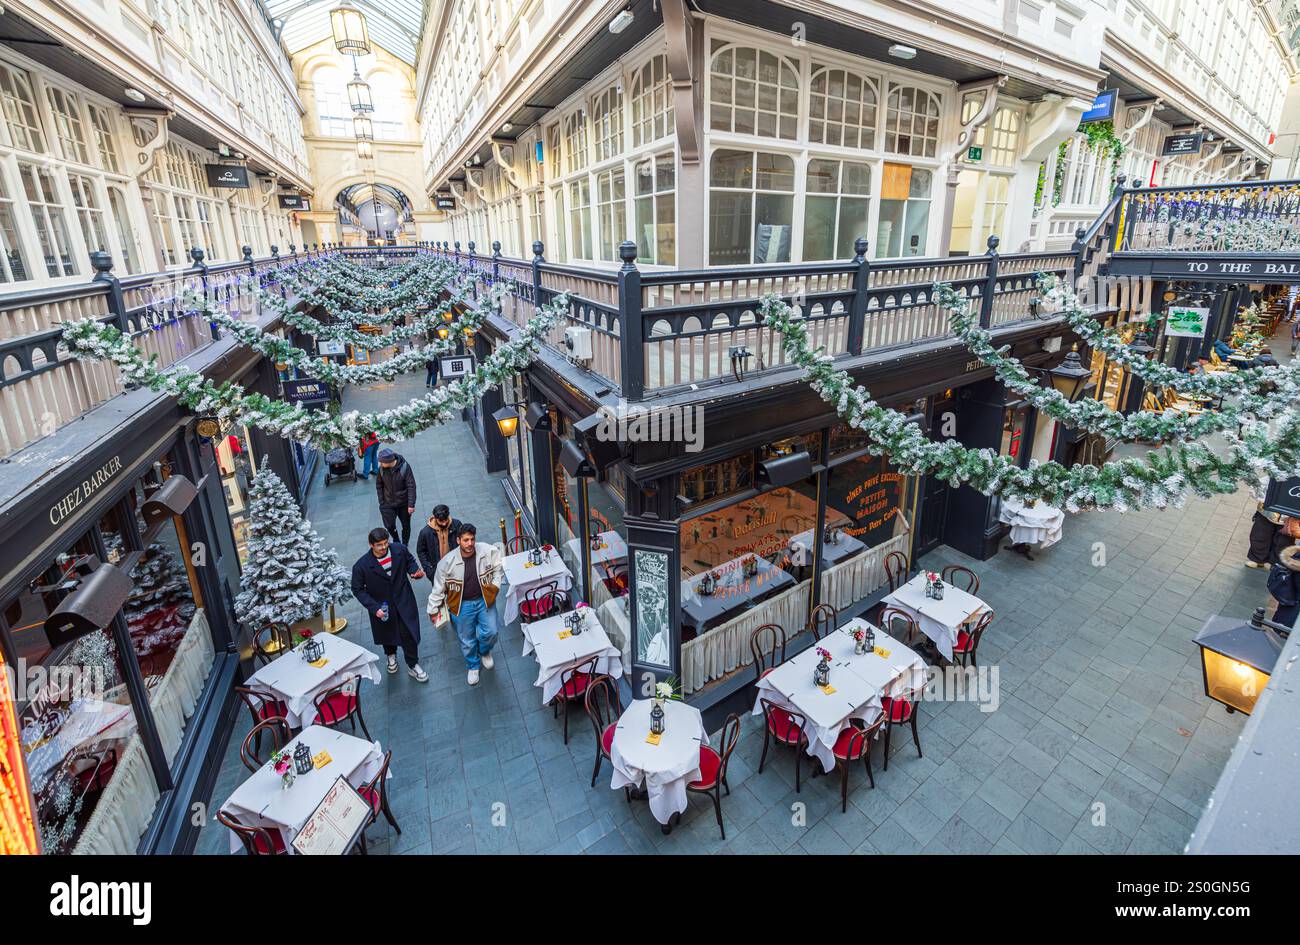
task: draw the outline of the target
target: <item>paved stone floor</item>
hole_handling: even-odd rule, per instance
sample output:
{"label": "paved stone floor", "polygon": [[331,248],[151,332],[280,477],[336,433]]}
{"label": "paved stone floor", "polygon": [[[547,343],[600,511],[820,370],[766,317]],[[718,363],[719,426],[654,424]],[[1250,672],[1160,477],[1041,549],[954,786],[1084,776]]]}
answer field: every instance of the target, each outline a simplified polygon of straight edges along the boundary
{"label": "paved stone floor", "polygon": [[[724,800],[727,840],[721,842],[708,798],[697,797],[673,834],[663,836],[645,807],[610,789],[608,762],[595,789],[589,787],[594,748],[589,724],[581,717],[566,747],[558,723],[541,705],[532,658],[522,658],[518,626],[505,628],[495,670],[469,689],[454,635],[425,626],[421,658],[432,679],[422,686],[402,673],[363,690],[363,708],[371,733],[394,752],[391,804],[403,831],[400,837],[382,821],[370,830],[372,853],[610,853],[1181,852],[1244,721],[1204,698],[1194,635],[1206,616],[1218,612],[1244,616],[1267,599],[1264,572],[1242,567],[1253,501],[1243,492],[1165,512],[1087,514],[1067,519],[1064,541],[1030,561],[1004,552],[988,562],[972,562],[944,548],[922,564],[968,563],[981,575],[981,595],[998,615],[981,646],[980,663],[999,670],[1000,706],[988,713],[972,702],[923,703],[920,712],[921,759],[901,729],[886,773],[875,748],[876,789],[869,788],[860,767],[852,770],[849,811],[840,813],[837,778],[808,779],[796,795],[790,750],[777,747],[762,775],[756,774],[762,727],[746,716]],[[420,485],[419,517],[441,500],[490,538],[509,509],[465,423],[430,430],[396,448],[412,462]],[[348,565],[366,550],[365,532],[379,522],[372,483],[314,484],[307,514]],[[213,799],[219,805],[245,777],[237,747],[250,722],[240,716]],[[348,406],[365,409],[420,393],[419,379],[350,394]],[[359,605],[343,605],[347,638],[370,647],[368,624]],[[215,823],[200,837],[199,852],[227,852],[228,835]]]}

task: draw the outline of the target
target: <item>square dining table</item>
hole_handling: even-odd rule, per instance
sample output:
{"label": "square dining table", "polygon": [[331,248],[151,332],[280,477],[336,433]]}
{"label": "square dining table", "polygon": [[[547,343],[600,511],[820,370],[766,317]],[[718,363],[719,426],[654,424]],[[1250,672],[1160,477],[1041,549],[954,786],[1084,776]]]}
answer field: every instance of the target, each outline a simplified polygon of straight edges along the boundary
{"label": "square dining table", "polygon": [[926,574],[922,572],[885,598],[882,602],[911,614],[923,634],[935,643],[938,651],[951,662],[958,633],[986,609],[987,605],[977,597],[952,585],[945,584],[943,600],[935,600],[925,596]]}
{"label": "square dining table", "polygon": [[323,663],[310,664],[295,650],[286,651],[260,668],[249,677],[245,686],[286,704],[288,712],[286,719],[291,728],[300,728],[304,721],[314,720],[316,713],[314,702],[316,696],[354,676],[365,678],[376,684],[380,683],[379,655],[343,637],[322,633],[315,636],[324,647]]}
{"label": "square dining table", "polygon": [[519,619],[519,606],[529,591],[544,584],[554,582],[559,590],[568,590],[573,584],[572,575],[558,551],[553,549],[541,564],[533,565],[530,560],[531,552],[525,551],[503,557],[502,564],[505,580],[509,586],[505,595],[503,618],[506,625]]}
{"label": "square dining table", "polygon": [[538,662],[539,672],[534,685],[543,689],[542,705],[548,705],[561,689],[563,673],[596,657],[596,672],[618,678],[622,676],[623,670],[621,651],[612,642],[597,618],[592,607],[579,608],[584,617],[581,634],[574,635],[564,627],[565,614],[556,615],[523,626],[524,636],[524,655],[532,653]]}

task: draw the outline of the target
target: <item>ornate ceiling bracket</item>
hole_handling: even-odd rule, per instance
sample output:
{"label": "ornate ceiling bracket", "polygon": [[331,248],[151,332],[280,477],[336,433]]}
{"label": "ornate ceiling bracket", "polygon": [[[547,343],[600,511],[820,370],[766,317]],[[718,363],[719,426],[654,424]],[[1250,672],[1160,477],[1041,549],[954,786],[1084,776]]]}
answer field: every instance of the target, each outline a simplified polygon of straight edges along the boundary
{"label": "ornate ceiling bracket", "polygon": [[683,163],[694,164],[700,161],[700,140],[691,52],[694,39],[694,29],[685,0],[662,0],[662,12],[666,36],[666,59],[672,90],[675,122],[680,156]]}
{"label": "ornate ceiling bracket", "polygon": [[[522,191],[525,186],[524,181],[520,178],[511,162],[506,161],[503,155],[503,143],[494,138],[490,142],[494,159],[500,168],[507,181],[516,192]],[[511,153],[513,158],[517,146],[514,141],[503,142],[511,148]]]}
{"label": "ornate ceiling bracket", "polygon": [[1009,77],[1002,75],[992,79],[958,86],[958,103],[970,92],[985,92],[984,100],[980,109],[969,121],[963,123],[959,131],[955,147],[942,156],[942,166],[946,167],[949,181],[954,182],[964,163],[960,156],[965,153],[974,139],[976,131],[992,117],[996,108],[999,90],[1007,83]]}
{"label": "ornate ceiling bracket", "polygon": [[489,202],[488,196],[473,175],[473,171],[478,168],[465,168],[465,175],[466,182],[485,207]]}
{"label": "ornate ceiling bracket", "polygon": [[144,176],[155,167],[158,153],[167,145],[169,137],[169,120],[173,113],[169,111],[128,111],[126,113],[133,124],[137,120],[153,120],[156,124],[156,129],[152,139],[137,147],[137,168],[133,174],[138,181],[143,181]]}
{"label": "ornate ceiling bracket", "polygon": [[272,200],[276,192],[278,175],[272,172],[265,179],[267,186],[264,191],[262,184],[263,178],[259,175],[254,176],[258,183],[257,192],[260,199],[260,209],[265,211],[271,209]]}
{"label": "ornate ceiling bracket", "polygon": [[1220,155],[1226,142],[1222,139],[1211,144],[1202,158],[1195,166],[1193,170],[1193,175],[1199,175],[1210,163]]}
{"label": "ornate ceiling bracket", "polygon": [[1123,130],[1120,135],[1121,144],[1128,149],[1138,132],[1150,123],[1154,116],[1155,112],[1164,101],[1160,98],[1156,98],[1142,107],[1142,113],[1138,120]]}

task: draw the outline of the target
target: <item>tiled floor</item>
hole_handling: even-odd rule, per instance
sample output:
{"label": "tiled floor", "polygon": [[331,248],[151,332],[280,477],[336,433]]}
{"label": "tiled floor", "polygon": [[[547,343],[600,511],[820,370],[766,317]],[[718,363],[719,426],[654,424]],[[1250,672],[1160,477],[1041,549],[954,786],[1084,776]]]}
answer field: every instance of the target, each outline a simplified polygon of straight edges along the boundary
{"label": "tiled floor", "polygon": [[[1181,852],[1243,723],[1204,698],[1193,635],[1212,612],[1245,615],[1267,599],[1264,572],[1242,568],[1253,501],[1244,493],[1165,512],[1087,514],[1068,519],[1064,541],[1031,561],[1004,553],[987,562],[970,562],[949,551],[923,564],[967,563],[981,575],[981,594],[998,616],[981,645],[980,664],[999,670],[1000,707],[984,713],[973,702],[923,703],[919,719],[923,759],[901,729],[886,773],[876,747],[876,789],[870,789],[860,768],[852,771],[849,812],[840,813],[837,778],[808,779],[796,795],[789,749],[775,749],[762,775],[755,773],[762,744],[762,728],[747,716],[730,773],[731,796],[723,799],[728,841],[721,842],[709,800],[695,796],[680,826],[664,837],[643,803],[627,804],[621,791],[609,790],[609,764],[592,790],[593,736],[585,717],[578,718],[568,747],[534,684],[536,665],[521,653],[518,627],[505,628],[496,667],[472,690],[453,636],[425,625],[422,654],[431,681],[422,686],[402,673],[362,692],[371,734],[393,750],[392,808],[404,832],[399,836],[382,822],[371,830],[371,853],[681,852]],[[456,423],[426,432],[396,448],[412,462],[420,485],[419,516],[441,500],[490,538],[509,511],[496,478],[487,475],[467,424]],[[336,546],[348,565],[366,550],[365,532],[379,523],[372,483],[315,484],[307,512],[326,542]],[[222,802],[245,775],[236,750],[249,723],[243,715],[228,748],[213,804]],[[419,379],[350,395],[348,406],[364,409],[419,394]],[[346,637],[369,647],[369,628],[360,606],[348,602]],[[199,852],[226,852],[229,838],[215,823],[200,837]]]}

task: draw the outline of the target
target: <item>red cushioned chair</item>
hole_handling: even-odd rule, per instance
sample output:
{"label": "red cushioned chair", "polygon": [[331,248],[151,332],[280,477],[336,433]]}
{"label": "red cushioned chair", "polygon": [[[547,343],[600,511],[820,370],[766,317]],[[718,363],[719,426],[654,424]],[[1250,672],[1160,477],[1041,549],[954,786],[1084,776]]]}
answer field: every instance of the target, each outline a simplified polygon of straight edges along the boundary
{"label": "red cushioned chair", "polygon": [[819,641],[829,633],[834,631],[838,624],[838,615],[836,609],[828,603],[821,603],[814,609],[808,624],[808,628],[815,640]]}
{"label": "red cushioned chair", "polygon": [[[769,623],[756,628],[751,635],[751,647],[756,675],[756,682],[785,662],[785,652],[787,640],[785,632],[780,625]],[[771,666],[767,662],[769,653],[771,657]]]}
{"label": "red cushioned chair", "polygon": [[765,723],[764,730],[764,744],[758,771],[761,775],[765,761],[770,739],[774,739],[780,744],[789,745],[795,748],[795,762],[796,792],[801,791],[801,758],[808,741],[806,734],[807,723],[804,715],[781,708],[768,700],[760,698]]}
{"label": "red cushioned chair", "polygon": [[[288,706],[282,701],[278,700],[267,694],[247,687],[236,686],[235,691],[248,709],[254,726],[263,721],[274,718],[285,719],[287,725]],[[256,745],[255,749],[260,750],[260,745]]]}
{"label": "red cushioned chair", "polygon": [[882,717],[885,726],[884,733],[884,771],[888,769],[890,738],[891,730],[897,725],[910,723],[913,737],[918,753],[918,757],[923,757],[917,728],[917,721],[920,693],[914,690],[896,698],[882,695]]}
{"label": "red cushioned chair", "polygon": [[884,564],[887,578],[891,592],[895,591],[909,580],[910,568],[910,563],[907,555],[899,551],[893,551],[886,556]]}
{"label": "red cushioned chair", "polygon": [[575,702],[585,702],[586,692],[596,674],[597,657],[593,657],[573,668],[562,671],[560,689],[552,699],[553,716],[558,715],[559,705],[564,705],[564,744],[568,744],[568,726],[569,704]]}
{"label": "red cushioned chair", "polygon": [[876,721],[866,728],[861,728],[851,725],[841,732],[832,750],[841,778],[842,812],[847,811],[848,765],[861,758],[865,766],[870,785],[874,790],[874,779],[870,762],[871,747],[880,730],[886,723],[883,713]]}
{"label": "red cushioned chair", "polygon": [[520,622],[525,623],[531,623],[545,618],[556,612],[555,608],[556,604],[555,597],[558,585],[554,582],[549,582],[525,591],[525,599],[519,603]]}
{"label": "red cushioned chair", "polygon": [[240,752],[241,760],[250,771],[257,772],[265,763],[260,754],[260,742],[262,733],[266,732],[270,736],[273,749],[278,751],[293,739],[287,722],[282,718],[270,718],[256,724],[245,737],[241,745]]}
{"label": "red cushioned chair", "polygon": [[282,831],[267,828],[245,826],[229,815],[218,809],[216,820],[236,834],[248,855],[287,855],[287,850]]}
{"label": "red cushioned chair", "polygon": [[704,745],[700,746],[700,779],[687,784],[687,791],[709,795],[713,802],[722,840],[726,841],[721,808],[722,791],[730,793],[726,778],[730,757],[736,746],[740,732],[740,717],[733,712],[726,719],[722,728],[718,751]]}
{"label": "red cushioned chair", "polygon": [[994,612],[986,609],[979,617],[975,624],[968,629],[960,629],[953,650],[953,662],[960,662],[963,666],[967,665],[968,658],[971,666],[977,667],[976,651],[983,634],[994,618]]}
{"label": "red cushioned chair", "polygon": [[972,595],[977,594],[980,586],[978,577],[974,571],[962,565],[951,565],[942,569],[941,574],[941,580],[946,584],[963,590]]}
{"label": "red cushioned chair", "polygon": [[592,722],[596,741],[596,749],[591,786],[595,787],[602,763],[602,758],[609,758],[614,734],[618,720],[623,710],[616,684],[610,676],[602,674],[593,678],[585,690],[584,701],[585,711]]}
{"label": "red cushioned chair", "polygon": [[365,831],[376,823],[381,812],[399,836],[402,832],[391,811],[386,788],[388,771],[392,755],[391,749],[385,753],[381,767],[375,778],[358,788],[358,792],[370,807],[370,817],[362,831],[359,844],[362,852],[366,853],[366,836]]}
{"label": "red cushioned chair", "polygon": [[629,587],[627,570],[625,566],[617,565],[602,566],[604,573],[602,580],[611,595],[617,597],[627,593]]}
{"label": "red cushioned chair", "polygon": [[355,732],[358,720],[367,739],[373,741],[363,718],[360,701],[361,676],[353,676],[337,685],[315,696],[314,703],[317,712],[314,724],[330,727],[335,726],[344,721],[349,721],[352,731]]}

